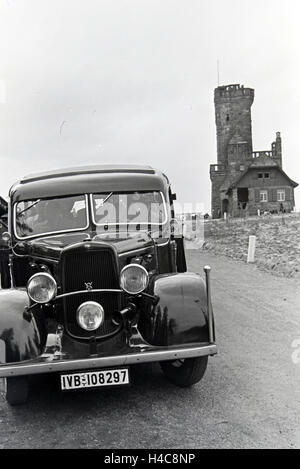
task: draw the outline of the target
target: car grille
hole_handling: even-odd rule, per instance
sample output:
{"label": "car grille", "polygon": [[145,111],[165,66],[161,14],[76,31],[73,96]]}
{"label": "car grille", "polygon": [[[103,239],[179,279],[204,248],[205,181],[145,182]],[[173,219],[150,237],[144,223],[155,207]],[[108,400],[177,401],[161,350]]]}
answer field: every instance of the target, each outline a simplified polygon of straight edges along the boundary
{"label": "car grille", "polygon": [[[96,293],[91,292],[68,297],[63,300],[63,305],[65,321],[65,325],[69,333],[77,338],[88,339],[95,335],[98,338],[113,334],[118,328],[112,321],[112,318],[115,311],[119,311],[121,298],[119,293]],[[92,283],[92,289],[119,289],[119,282],[115,254],[111,248],[104,248],[95,250],[82,250],[76,249],[65,252],[62,258],[62,293],[66,293],[84,290],[86,290],[86,283]],[[84,331],[78,324],[76,318],[76,312],[79,305],[86,301],[94,301],[98,302],[103,306],[105,313],[105,319],[100,328],[95,331]]]}

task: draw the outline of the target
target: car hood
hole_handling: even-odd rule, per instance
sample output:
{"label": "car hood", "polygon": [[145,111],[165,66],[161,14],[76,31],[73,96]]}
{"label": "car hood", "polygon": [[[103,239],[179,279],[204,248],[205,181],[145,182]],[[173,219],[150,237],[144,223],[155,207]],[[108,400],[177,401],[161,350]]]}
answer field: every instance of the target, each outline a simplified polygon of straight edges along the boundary
{"label": "car hood", "polygon": [[68,234],[49,236],[38,238],[18,244],[15,250],[18,254],[26,254],[35,257],[49,258],[57,260],[59,259],[62,251],[66,248],[72,245],[78,244],[83,242],[87,242],[93,245],[108,244],[114,246],[118,254],[121,254],[125,252],[144,248],[152,245],[154,243],[149,236],[145,235],[137,236],[124,239],[118,239],[99,237],[92,237],[90,233],[85,232],[85,233]]}

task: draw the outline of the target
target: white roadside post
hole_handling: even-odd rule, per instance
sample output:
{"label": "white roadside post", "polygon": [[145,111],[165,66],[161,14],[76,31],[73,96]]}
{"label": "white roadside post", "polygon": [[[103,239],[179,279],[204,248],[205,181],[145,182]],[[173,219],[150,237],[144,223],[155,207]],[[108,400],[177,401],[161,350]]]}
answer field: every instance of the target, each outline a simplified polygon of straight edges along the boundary
{"label": "white roadside post", "polygon": [[248,252],[247,263],[253,263],[255,258],[255,252],[256,240],[256,236],[249,236]]}
{"label": "white roadside post", "polygon": [[[0,364],[3,363],[5,363],[6,359],[6,346],[4,341],[0,339]],[[0,391],[5,392],[5,378],[0,378]]]}

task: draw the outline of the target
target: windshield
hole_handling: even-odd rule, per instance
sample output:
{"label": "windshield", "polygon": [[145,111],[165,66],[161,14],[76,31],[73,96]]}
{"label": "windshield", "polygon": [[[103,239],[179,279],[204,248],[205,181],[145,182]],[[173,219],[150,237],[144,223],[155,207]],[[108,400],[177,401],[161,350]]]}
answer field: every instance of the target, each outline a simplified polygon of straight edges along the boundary
{"label": "windshield", "polygon": [[91,196],[93,221],[96,226],[96,232],[101,235],[104,231],[109,236],[113,237],[116,232],[119,239],[123,236],[131,237],[134,236],[134,232],[143,231],[150,232],[152,238],[169,238],[168,209],[163,194],[158,191],[140,191],[138,192],[115,192],[94,194]]}
{"label": "windshield", "polygon": [[15,211],[15,232],[18,238],[22,239],[41,234],[49,234],[70,231],[74,231],[86,229],[89,226],[87,212],[87,198],[83,195],[78,196],[66,197],[61,198],[23,201],[16,204]]}
{"label": "windshield", "polygon": [[103,229],[108,230],[114,230],[117,226],[119,230],[130,228],[130,230],[148,230],[152,232],[161,231],[168,219],[167,209],[165,201],[162,193],[157,191],[149,192],[134,192],[118,193],[116,192],[97,194],[92,195],[92,207],[93,221],[97,227],[97,232],[103,232]]}
{"label": "windshield", "polygon": [[[96,235],[103,235],[118,239],[135,237],[135,233],[144,231],[150,234],[152,238],[169,238],[168,209],[163,194],[157,191],[146,192],[112,192],[90,195],[93,222],[96,226]],[[88,196],[84,195],[47,199],[38,199],[19,202],[15,206],[14,228],[16,235],[19,239],[25,239],[40,235],[44,235],[83,230],[89,228],[89,222],[87,206]]]}

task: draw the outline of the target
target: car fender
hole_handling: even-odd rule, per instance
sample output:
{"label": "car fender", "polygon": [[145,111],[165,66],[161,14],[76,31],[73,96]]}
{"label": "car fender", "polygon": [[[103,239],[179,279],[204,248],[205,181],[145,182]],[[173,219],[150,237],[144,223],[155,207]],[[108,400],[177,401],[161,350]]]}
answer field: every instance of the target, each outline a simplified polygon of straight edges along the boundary
{"label": "car fender", "polygon": [[43,317],[40,307],[33,308],[32,311],[27,313],[26,310],[29,305],[29,297],[24,289],[13,289],[0,291],[0,362],[4,363],[17,362],[35,358],[41,354],[45,345],[46,335]]}
{"label": "car fender", "polygon": [[155,276],[150,285],[151,293],[157,297],[157,303],[152,306],[143,317],[141,332],[146,341],[154,345],[177,345],[193,343],[209,343],[209,336],[207,302],[206,285],[200,275],[195,273],[186,272]]}

